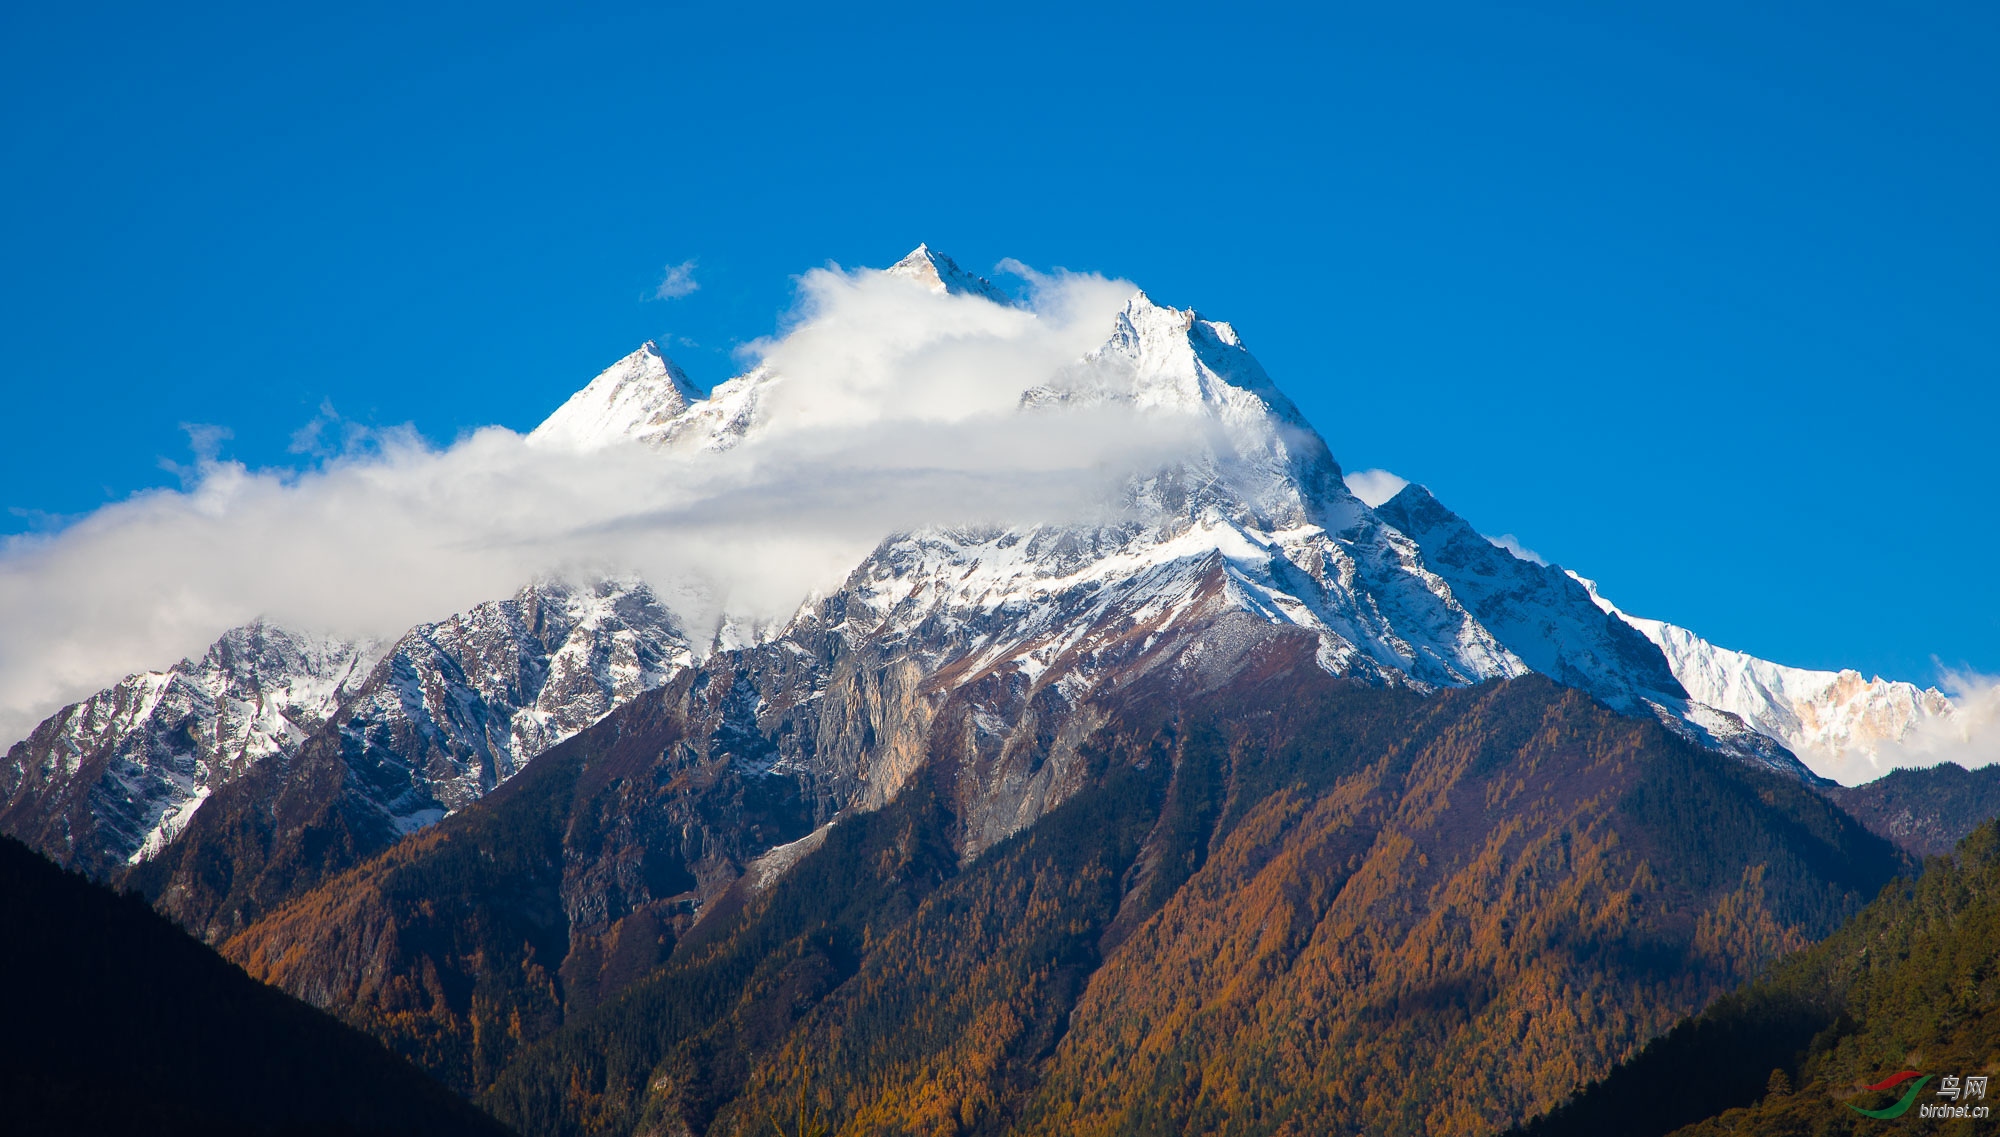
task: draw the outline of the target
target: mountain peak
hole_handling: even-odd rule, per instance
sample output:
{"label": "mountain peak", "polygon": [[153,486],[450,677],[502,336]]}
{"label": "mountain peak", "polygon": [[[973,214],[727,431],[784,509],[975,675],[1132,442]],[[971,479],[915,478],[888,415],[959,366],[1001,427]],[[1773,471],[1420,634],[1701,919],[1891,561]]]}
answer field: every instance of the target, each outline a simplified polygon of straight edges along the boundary
{"label": "mountain peak", "polygon": [[1285,425],[1309,428],[1291,401],[1276,387],[1229,323],[1203,319],[1196,310],[1159,305],[1145,291],[1135,291],[1114,320],[1110,337],[1085,360],[1105,372],[1096,382],[1112,378],[1129,392],[1120,396],[1141,407],[1196,411],[1240,423],[1262,421],[1267,414]]}
{"label": "mountain peak", "polygon": [[1142,289],[1134,292],[1117,318],[1114,338],[1125,337],[1133,341],[1188,338],[1199,351],[1203,341],[1209,341],[1210,346],[1244,350],[1241,337],[1228,322],[1204,319],[1196,309],[1179,309],[1157,303]]}
{"label": "mountain peak", "polygon": [[607,368],[554,412],[528,436],[530,443],[593,451],[620,439],[642,436],[663,427],[704,396],[680,367],[662,352],[656,342],[651,340]]}
{"label": "mountain peak", "polygon": [[1419,539],[1425,532],[1449,526],[1471,532],[1470,526],[1445,506],[1423,485],[1410,481],[1387,500],[1375,508],[1376,512],[1400,530]]}
{"label": "mountain peak", "polygon": [[984,278],[965,271],[949,256],[931,249],[927,244],[920,244],[916,249],[886,270],[888,274],[917,281],[935,292],[952,295],[975,295],[1002,304],[1011,303],[1005,294]]}

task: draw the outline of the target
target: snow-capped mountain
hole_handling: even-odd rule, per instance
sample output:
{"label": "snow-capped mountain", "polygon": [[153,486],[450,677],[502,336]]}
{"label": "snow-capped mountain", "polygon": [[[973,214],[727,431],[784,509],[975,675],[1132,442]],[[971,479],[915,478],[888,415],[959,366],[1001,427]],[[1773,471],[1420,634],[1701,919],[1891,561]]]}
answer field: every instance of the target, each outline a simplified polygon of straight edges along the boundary
{"label": "snow-capped mountain", "polygon": [[1730,712],[1758,731],[1783,743],[1815,773],[1846,785],[1857,785],[1890,772],[1879,760],[1888,746],[1908,740],[1928,726],[1948,725],[1958,712],[1941,691],[1877,677],[1869,679],[1854,670],[1823,671],[1789,667],[1715,645],[1687,629],[1662,621],[1631,616],[1600,595],[1593,581],[1575,578],[1603,610],[1631,625],[1658,647],[1691,697],[1706,705]]}
{"label": "snow-capped mountain", "polygon": [[65,863],[97,872],[152,854],[179,833],[210,794],[262,759],[295,751],[363,682],[380,651],[379,646],[315,637],[258,621],[226,632],[199,660],[184,660],[164,670],[140,673],[56,713],[10,749],[0,769],[0,825]]}
{"label": "snow-capped mountain", "polygon": [[[1343,999],[1265,1000],[1283,1023],[1339,1012],[1365,1032],[1376,1009],[1469,975],[1531,1010],[1562,989],[1561,1018],[1635,1003],[1608,1046],[1630,1048],[1805,934],[1818,934],[1903,864],[1818,796],[1684,744],[1666,730],[1808,782],[1813,776],[1782,744],[1856,708],[1845,741],[1876,711],[1789,672],[1622,615],[1581,578],[1497,546],[1416,484],[1371,507],[1232,326],[1135,294],[1110,313],[1094,348],[1067,333],[946,438],[1075,439],[1118,428],[1174,441],[1114,469],[1100,507],[1011,523],[937,522],[842,545],[844,577],[778,615],[729,612],[703,645],[666,603],[687,580],[544,580],[376,646],[331,644],[260,624],[229,633],[202,662],[128,680],[48,721],[0,767],[5,827],[131,888],[263,979],[331,1009],[498,1101],[551,1068],[594,1111],[610,1085],[567,1059],[625,1047],[632,1086],[610,1125],[723,1127],[715,1088],[805,1034],[786,1023],[889,1022],[855,991],[888,990],[909,959],[946,959],[944,996],[986,1007],[995,983],[1069,968],[1042,1023],[1125,1023],[1155,1004],[1090,1005],[1102,983],[1063,961],[1102,955],[1113,991],[1195,985],[1233,952],[1276,983],[1347,990]],[[579,390],[530,436],[534,466],[724,475],[800,441],[810,356],[780,352],[705,396],[650,342]],[[779,981],[665,1040],[599,1033],[545,1041],[565,1023],[604,1023],[596,1007],[678,1007],[673,961],[702,944]],[[868,302],[921,307],[932,328],[960,317],[1042,318],[922,247],[864,284]],[[1465,956],[1464,896],[1518,899],[1476,931],[1487,955]],[[1286,963],[1305,938],[1359,947],[1315,972]],[[1047,1028],[1014,1028],[1021,1054],[1048,1054]],[[733,1040],[746,1008],[785,1029]],[[1411,963],[1364,991],[1341,977]],[[1651,960],[1635,978],[1615,949],[1637,943]],[[1291,927],[1275,955],[1256,944],[1274,919]],[[1067,802],[1066,819],[997,849]],[[1248,936],[1181,935],[1196,923]],[[1526,1053],[1506,1030],[1492,1054]],[[809,478],[830,467],[802,445]]]}
{"label": "snow-capped mountain", "polygon": [[1007,668],[1032,683],[1062,660],[1070,685],[1088,682],[1075,668],[1092,642],[1119,642],[1139,628],[1154,638],[1166,634],[1193,608],[1217,603],[1314,634],[1326,669],[1380,683],[1458,685],[1530,670],[1472,616],[1411,542],[1350,495],[1326,446],[1270,381],[1229,325],[1157,305],[1141,292],[1119,313],[1107,343],[1053,380],[1023,392],[1022,413],[1040,415],[1117,403],[1151,416],[1199,420],[1209,441],[1177,463],[1132,481],[1121,524],[974,530],[932,529],[891,537],[855,571],[841,592],[844,627],[854,636],[893,642],[921,633],[928,665],[975,675]]}
{"label": "snow-capped mountain", "polygon": [[683,673],[691,657],[677,621],[641,581],[609,577],[588,585],[545,579],[504,600],[484,603],[448,620],[417,626],[398,640],[324,727],[306,739],[294,753],[258,763],[212,795],[178,838],[125,877],[167,913],[212,941],[227,936],[270,907],[470,804],[515,776],[542,752],[598,722],[605,714]]}
{"label": "snow-capped mountain", "polygon": [[[1066,705],[1145,651],[1231,611],[1314,636],[1321,666],[1335,674],[1426,689],[1542,671],[1633,715],[1660,716],[1696,740],[1808,777],[1792,758],[1729,714],[1690,699],[1656,645],[1598,609],[1586,591],[1558,570],[1521,560],[1486,541],[1419,488],[1375,511],[1353,496],[1323,441],[1270,379],[1229,324],[1158,304],[1140,291],[1115,318],[1102,345],[1052,377],[1024,387],[1018,413],[1033,416],[1117,406],[1150,421],[1186,423],[1197,442],[1172,463],[1131,479],[1115,523],[994,528],[933,527],[887,537],[836,593],[772,632],[780,641],[826,633],[910,660],[940,689],[976,682],[1012,691],[983,711],[1004,733],[1028,704],[1047,695]],[[766,396],[789,378],[763,364],[673,418],[627,435],[657,445],[701,452],[753,444],[762,434]],[[991,286],[924,246],[886,272],[939,292],[1004,300]],[[870,799],[892,791],[896,776],[862,776]]]}
{"label": "snow-capped mountain", "polygon": [[266,761],[285,768],[319,734],[353,773],[351,789],[399,833],[419,828],[469,803],[513,775],[530,759],[688,665],[691,651],[676,619],[642,583],[628,577],[581,587],[553,579],[530,585],[508,600],[484,603],[443,621],[418,626],[387,647],[315,637],[260,621],[226,633],[201,659],[138,675],[63,710],[10,750],[0,771],[1,826],[61,861],[100,874],[156,855],[189,827],[210,796]]}
{"label": "snow-capped mountain", "polygon": [[402,831],[411,831],[469,804],[518,772],[533,757],[590,725],[638,693],[656,687],[691,662],[690,647],[676,619],[645,584],[633,578],[607,578],[585,587],[554,579],[531,584],[507,600],[483,603],[446,620],[418,626],[400,638],[331,722],[346,763],[371,801]]}
{"label": "snow-capped mountain", "polygon": [[[1128,682],[1143,669],[1224,658],[1270,631],[1307,638],[1322,669],[1368,683],[1426,690],[1541,672],[1635,716],[1659,717],[1693,739],[1810,778],[1781,746],[1808,737],[1679,664],[1672,642],[1604,611],[1588,589],[1564,573],[1498,549],[1418,486],[1373,509],[1352,494],[1325,443],[1227,325],[1135,293],[1112,320],[1100,345],[1053,374],[1024,375],[1015,413],[1025,418],[1116,411],[1190,439],[1172,460],[1133,475],[1096,523],[930,527],[887,535],[835,591],[806,602],[788,624],[724,620],[724,633],[702,650],[740,651],[736,701],[717,713],[746,738],[849,683],[816,751],[798,738],[757,748],[759,769],[826,773],[826,808],[883,801],[922,758],[934,715],[958,697],[975,734],[1024,759],[1008,804],[983,822],[991,839],[1018,828],[1060,797],[1060,763],[1043,766],[1067,712],[1100,686]],[[548,583],[409,632],[373,661],[355,648],[334,694],[288,713],[285,739],[155,780],[171,789],[139,791],[114,778],[83,813],[113,817],[128,799],[146,802],[131,821],[117,821],[103,855],[122,861],[157,852],[218,786],[264,758],[292,761],[308,736],[324,738],[305,765],[324,770],[309,793],[361,804],[395,833],[420,828],[501,784],[536,755],[690,666],[695,653],[676,617],[636,580],[606,580],[586,589]],[[636,442],[691,460],[759,443],[769,428],[773,392],[809,380],[768,361],[704,395],[656,345],[648,342],[578,390],[529,436],[534,445],[583,453]],[[147,698],[142,676],[50,720],[10,765],[8,828],[24,833],[60,811],[55,782],[76,777],[58,721],[103,722],[98,752],[123,746]],[[948,296],[1007,305],[1004,293],[925,246],[881,274]],[[1792,698],[1793,719],[1831,725],[1840,713]],[[842,660],[873,658],[886,678],[841,677]],[[304,775],[258,793],[303,794]],[[44,848],[70,849],[78,837],[68,830]]]}
{"label": "snow-capped mountain", "polygon": [[573,395],[527,437],[531,444],[587,451],[620,439],[651,440],[702,395],[678,366],[664,356],[655,343],[650,341],[612,365]]}
{"label": "snow-capped mountain", "polygon": [[1004,305],[1011,302],[1006,294],[984,278],[964,270],[950,257],[930,249],[927,244],[920,244],[915,250],[885,270],[888,275],[915,280],[935,292],[956,295],[975,295]]}
{"label": "snow-capped mountain", "polygon": [[1483,536],[1441,504],[1425,487],[1411,483],[1376,508],[1377,514],[1419,543],[1428,566],[1446,578],[1479,620],[1534,670],[1587,692],[1626,714],[1654,714],[1676,731],[1700,743],[1794,775],[1803,771],[1783,747],[1790,744],[1741,717],[1735,708],[1713,703],[1694,692],[1657,648],[1616,613],[1603,610],[1588,583],[1561,568],[1522,558]]}
{"label": "snow-capped mountain", "polygon": [[[585,452],[634,441],[660,448],[699,453],[732,450],[765,420],[772,391],[785,382],[785,377],[764,363],[715,387],[706,397],[652,341],[617,362],[575,394],[530,433],[529,440],[534,445]],[[911,281],[934,293],[956,296],[976,296],[1005,306],[1011,301],[990,281],[962,269],[950,258],[922,245],[883,273],[888,276]]]}

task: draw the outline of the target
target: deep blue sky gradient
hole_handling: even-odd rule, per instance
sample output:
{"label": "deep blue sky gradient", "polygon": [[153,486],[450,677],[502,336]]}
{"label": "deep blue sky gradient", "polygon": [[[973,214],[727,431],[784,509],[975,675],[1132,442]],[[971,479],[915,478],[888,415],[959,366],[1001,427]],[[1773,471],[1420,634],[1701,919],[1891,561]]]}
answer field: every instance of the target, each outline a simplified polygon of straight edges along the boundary
{"label": "deep blue sky gradient", "polygon": [[[161,461],[187,461],[183,422],[227,427],[223,453],[259,466],[300,464],[287,444],[325,401],[355,422],[414,425],[439,442],[486,422],[528,428],[604,364],[655,336],[705,385],[733,373],[732,348],[774,329],[798,272],[821,263],[884,265],[923,240],[982,270],[1003,257],[1132,278],[1159,299],[1232,321],[1350,469],[1381,466],[1428,485],[1475,524],[1594,577],[1623,605],[1783,662],[1931,680],[1933,661],[2000,672],[2000,520],[1994,507],[2000,396],[2000,8],[1990,4],[1358,5],[1319,9],[993,4],[968,17],[912,8],[331,5],[179,8],[9,4],[0,15],[0,409],[0,532],[44,529],[144,487],[174,483]],[[650,299],[665,265],[694,257],[701,291],[676,301]]]}

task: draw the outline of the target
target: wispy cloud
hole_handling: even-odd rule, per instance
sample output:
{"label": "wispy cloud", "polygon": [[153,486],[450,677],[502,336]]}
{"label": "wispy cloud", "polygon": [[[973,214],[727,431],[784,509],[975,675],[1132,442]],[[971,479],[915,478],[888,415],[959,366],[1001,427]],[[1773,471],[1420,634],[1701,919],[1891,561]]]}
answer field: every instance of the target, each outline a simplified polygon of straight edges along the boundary
{"label": "wispy cloud", "polygon": [[[1015,411],[1019,395],[1102,341],[1132,286],[1091,276],[1043,277],[1025,309],[933,293],[879,273],[819,270],[805,275],[790,332],[755,346],[756,359],[784,377],[767,394],[768,430],[730,453],[669,454],[634,444],[580,455],[527,444],[521,435],[492,426],[438,448],[408,429],[374,430],[343,421],[329,404],[295,438],[300,466],[258,470],[221,456],[216,434],[199,434],[183,487],[138,493],[53,531],[7,537],[0,552],[0,742],[19,737],[53,709],[132,672],[200,652],[220,631],[260,615],[303,629],[382,637],[505,594],[541,572],[626,570],[676,590],[695,633],[729,613],[783,619],[814,589],[830,589],[887,534],[928,524],[1058,521],[1099,516],[1126,476],[1167,459],[1189,440],[1121,413],[1025,416]],[[571,386],[558,383],[548,393],[552,409]]]}
{"label": "wispy cloud", "polygon": [[1546,566],[1549,562],[1539,554],[1526,546],[1512,533],[1495,536],[1482,534],[1491,544],[1506,550],[1519,559]]}
{"label": "wispy cloud", "polygon": [[305,456],[322,461],[339,456],[355,456],[378,444],[384,433],[345,418],[337,411],[330,399],[322,399],[314,417],[292,434],[287,448],[289,453]]}
{"label": "wispy cloud", "polygon": [[198,481],[202,467],[214,462],[226,442],[233,438],[233,430],[217,424],[182,422],[179,427],[187,437],[194,460],[193,464],[184,464],[163,456],[157,463],[159,468],[175,476],[185,488],[190,488]]}
{"label": "wispy cloud", "polygon": [[669,265],[653,294],[654,299],[669,300],[680,298],[693,293],[701,287],[693,275],[697,261],[690,259],[675,265]]}
{"label": "wispy cloud", "polygon": [[1372,509],[1385,503],[1409,484],[1407,480],[1389,471],[1377,468],[1348,473],[1344,479],[1348,489]]}

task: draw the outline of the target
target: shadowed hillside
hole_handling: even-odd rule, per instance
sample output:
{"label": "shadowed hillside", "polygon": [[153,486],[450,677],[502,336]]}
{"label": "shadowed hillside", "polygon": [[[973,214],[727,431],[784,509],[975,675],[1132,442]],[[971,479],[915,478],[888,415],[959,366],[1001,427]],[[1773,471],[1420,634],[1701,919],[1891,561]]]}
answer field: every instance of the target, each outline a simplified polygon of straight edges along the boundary
{"label": "shadowed hillside", "polygon": [[260,985],[131,896],[121,896],[61,869],[9,837],[0,840],[0,973],[10,977],[8,996],[0,1006],[0,1127],[10,1134],[393,1135],[504,1137],[505,1129],[386,1051],[375,1041],[276,990]]}
{"label": "shadowed hillside", "polygon": [[1855,787],[1832,786],[1825,789],[1829,797],[1875,832],[1918,856],[1946,855],[1981,823],[2000,815],[2000,765],[1970,770],[1950,762],[1933,767],[1898,769],[1874,781]]}

